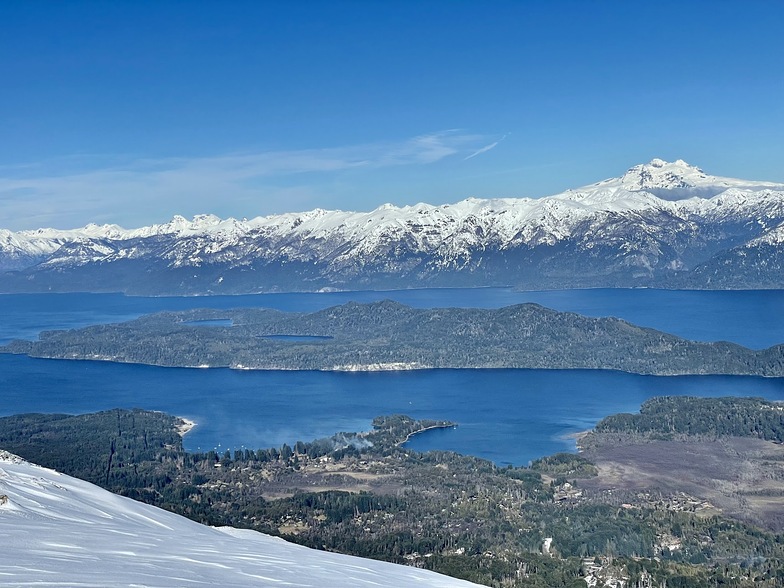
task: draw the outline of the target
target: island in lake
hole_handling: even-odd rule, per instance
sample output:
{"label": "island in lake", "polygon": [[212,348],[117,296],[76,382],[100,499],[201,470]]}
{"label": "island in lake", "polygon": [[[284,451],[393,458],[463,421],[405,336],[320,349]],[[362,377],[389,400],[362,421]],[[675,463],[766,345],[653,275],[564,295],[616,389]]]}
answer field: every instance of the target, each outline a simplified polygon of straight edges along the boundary
{"label": "island in lake", "polygon": [[352,302],[311,313],[284,312],[268,309],[203,309],[152,314],[124,323],[93,326],[75,330],[42,332],[38,341],[14,341],[0,351],[46,358],[98,360],[177,367],[226,368],[264,370],[322,370],[361,371],[452,368],[609,369],[641,374],[670,375],[695,374],[784,375],[784,345],[755,351],[730,342],[696,342],[614,318],[591,318],[568,312],[560,312],[529,303],[497,309],[450,308],[416,309],[389,300],[365,304]]}

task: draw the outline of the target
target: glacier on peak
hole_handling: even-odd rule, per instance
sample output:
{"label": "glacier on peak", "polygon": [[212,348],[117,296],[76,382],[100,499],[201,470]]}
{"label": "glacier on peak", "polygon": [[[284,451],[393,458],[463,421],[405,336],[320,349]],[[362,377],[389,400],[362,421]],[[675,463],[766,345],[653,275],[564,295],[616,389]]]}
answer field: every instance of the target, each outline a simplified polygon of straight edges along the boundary
{"label": "glacier on peak", "polygon": [[634,191],[686,189],[702,184],[709,178],[703,171],[680,160],[670,163],[660,159],[653,159],[650,163],[633,166],[621,177],[621,186],[626,189]]}
{"label": "glacier on peak", "polygon": [[709,199],[731,188],[737,188],[754,191],[773,188],[784,189],[784,185],[767,182],[752,181],[709,175],[700,168],[689,164],[681,159],[671,162],[655,158],[648,163],[636,165],[630,168],[621,178],[606,180],[607,184],[631,191],[647,192],[665,200],[682,200],[694,197]]}
{"label": "glacier on peak", "polygon": [[[136,284],[124,268],[132,267],[146,279],[153,274],[170,281],[166,291],[178,292],[187,282],[189,291],[236,292],[333,287],[408,287],[413,283],[459,284],[519,283],[537,287],[576,283],[574,275],[584,274],[579,284],[638,284],[643,277],[648,280],[675,270],[685,271],[725,248],[748,242],[784,220],[784,185],[712,176],[682,160],[655,159],[632,167],[621,176],[543,198],[469,198],[449,204],[383,205],[365,212],[317,209],[236,220],[203,213],[190,220],[177,214],[169,222],[128,230],[115,225],[93,225],[71,230],[0,231],[0,271],[23,272],[7,278],[19,289],[46,287],[33,281],[42,269],[61,272],[44,278],[69,280],[69,270],[78,268],[108,289],[136,290]],[[121,285],[102,283],[115,270]]]}
{"label": "glacier on peak", "polygon": [[423,203],[399,207],[387,202],[368,212],[316,209],[263,216],[247,219],[221,218],[213,214],[197,214],[191,220],[176,214],[168,222],[132,229],[125,229],[115,224],[99,225],[92,223],[78,229],[61,230],[44,228],[17,232],[27,240],[34,238],[71,240],[77,236],[87,236],[91,238],[127,239],[167,234],[188,235],[219,233],[235,235],[258,229],[273,229],[302,230],[315,223],[322,230],[330,230],[356,222],[371,223],[381,220],[390,220],[389,214],[405,222],[413,218],[443,214],[462,220],[471,215],[485,216],[499,212],[529,210],[534,218],[543,209],[576,203],[577,208],[612,211],[662,205],[650,196],[666,201],[676,201],[694,198],[709,199],[731,189],[755,191],[768,190],[784,191],[784,184],[744,180],[708,175],[703,170],[680,159],[671,163],[655,157],[649,163],[632,166],[622,175],[558,194],[536,198],[477,198],[473,196],[451,204],[434,205]]}

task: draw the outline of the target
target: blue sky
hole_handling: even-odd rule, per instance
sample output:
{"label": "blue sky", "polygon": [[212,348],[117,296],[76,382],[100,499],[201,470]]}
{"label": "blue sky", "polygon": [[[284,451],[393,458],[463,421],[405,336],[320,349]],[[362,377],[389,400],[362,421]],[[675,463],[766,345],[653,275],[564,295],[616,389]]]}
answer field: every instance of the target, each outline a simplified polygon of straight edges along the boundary
{"label": "blue sky", "polygon": [[603,2],[593,1],[290,1],[268,2],[152,1],[70,2],[30,0],[0,4],[0,227],[15,229],[111,222],[131,227],[202,213],[241,218],[320,207],[367,211],[381,204],[446,203],[469,197],[539,197],[621,174],[627,167],[656,158],[685,160],[717,175],[784,182],[784,1]]}

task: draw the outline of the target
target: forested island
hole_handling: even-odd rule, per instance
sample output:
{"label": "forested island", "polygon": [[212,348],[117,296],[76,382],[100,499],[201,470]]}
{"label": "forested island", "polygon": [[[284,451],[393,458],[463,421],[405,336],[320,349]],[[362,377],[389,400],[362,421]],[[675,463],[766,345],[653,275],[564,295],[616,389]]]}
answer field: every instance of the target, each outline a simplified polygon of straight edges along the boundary
{"label": "forested island", "polygon": [[38,341],[14,341],[0,351],[46,358],[101,360],[178,367],[223,367],[264,370],[334,370],[357,371],[450,368],[612,369],[641,374],[671,375],[692,374],[730,374],[784,376],[784,345],[758,351],[727,342],[704,343],[691,341],[614,318],[591,318],[572,313],[556,311],[531,303],[490,310],[461,308],[415,309],[389,300],[367,304],[353,302],[312,313],[291,313],[268,309],[196,310],[151,314],[126,323],[93,326],[76,330],[42,332]]}
{"label": "forested island", "polygon": [[[208,524],[252,528],[314,547],[424,567],[492,586],[585,587],[587,581],[623,580],[627,586],[705,587],[718,586],[780,586],[784,580],[784,468],[784,406],[759,399],[664,397],[646,401],[639,414],[610,416],[581,438],[582,454],[561,453],[534,461],[527,467],[500,467],[489,461],[448,452],[417,453],[405,447],[405,439],[429,428],[455,426],[447,421],[417,421],[401,414],[376,418],[371,431],[338,433],[332,437],[273,448],[196,453],[183,450],[181,418],[142,410],[114,410],[80,416],[29,414],[0,418],[0,447],[25,458]],[[694,458],[707,464],[682,477],[678,468],[692,468]]]}

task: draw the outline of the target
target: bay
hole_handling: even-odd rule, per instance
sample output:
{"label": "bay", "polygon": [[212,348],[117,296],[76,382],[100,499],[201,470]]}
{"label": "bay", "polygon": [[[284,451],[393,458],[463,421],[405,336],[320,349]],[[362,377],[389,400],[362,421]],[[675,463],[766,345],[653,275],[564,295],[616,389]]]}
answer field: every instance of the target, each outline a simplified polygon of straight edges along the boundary
{"label": "bay", "polygon": [[[166,368],[85,361],[44,360],[0,354],[0,415],[28,412],[82,413],[119,407],[158,410],[192,419],[199,424],[184,440],[189,450],[271,447],[328,436],[338,431],[368,430],[375,415],[405,413],[417,418],[449,419],[460,424],[454,429],[428,431],[411,439],[409,446],[418,450],[442,449],[480,456],[502,464],[521,464],[556,451],[575,450],[570,434],[590,428],[606,414],[637,411],[646,398],[667,394],[706,396],[742,395],[784,400],[784,379],[726,376],[655,377],[596,370],[433,370],[376,373],[260,372]],[[731,340],[757,349],[784,341],[784,291],[715,292],[643,290],[589,290],[522,292],[501,288],[491,288],[250,295],[246,296],[144,298],[110,294],[1,295],[0,343],[16,338],[35,338],[42,330],[121,321],[151,312],[195,308],[269,307],[284,310],[311,311],[353,300],[367,302],[388,298],[420,308],[447,306],[495,308],[521,302],[536,302],[548,307],[595,316],[613,316],[699,340]]]}
{"label": "bay", "polygon": [[189,450],[275,447],[332,435],[336,432],[369,430],[373,416],[404,413],[417,418],[449,419],[459,424],[458,428],[427,432],[413,437],[408,446],[421,451],[436,449],[456,451],[489,459],[497,463],[521,465],[543,455],[576,449],[570,434],[590,428],[603,417],[618,412],[636,412],[644,399],[663,394],[710,396],[760,396],[773,400],[784,400],[784,379],[731,376],[654,377],[599,370],[435,370],[363,373],[272,371],[255,372],[238,370],[169,368],[102,362],[34,359],[23,356],[0,355],[0,388],[3,399],[1,413],[44,412],[82,413],[119,407],[157,410],[189,418],[199,424],[184,440]]}

